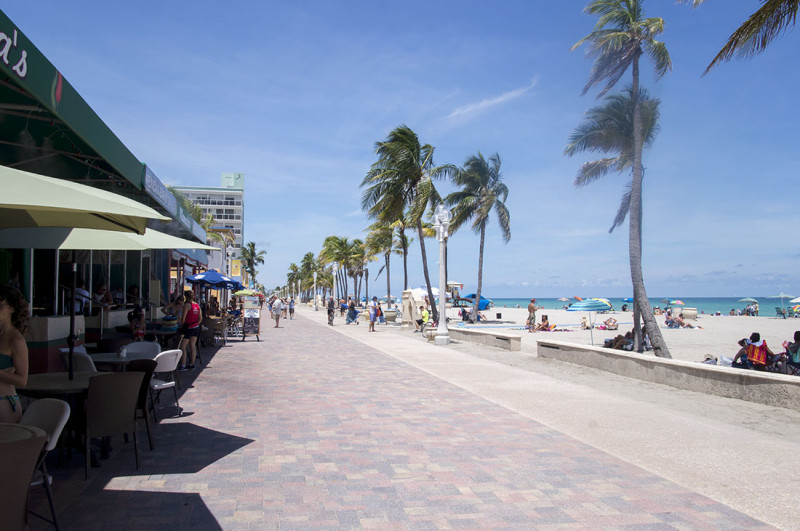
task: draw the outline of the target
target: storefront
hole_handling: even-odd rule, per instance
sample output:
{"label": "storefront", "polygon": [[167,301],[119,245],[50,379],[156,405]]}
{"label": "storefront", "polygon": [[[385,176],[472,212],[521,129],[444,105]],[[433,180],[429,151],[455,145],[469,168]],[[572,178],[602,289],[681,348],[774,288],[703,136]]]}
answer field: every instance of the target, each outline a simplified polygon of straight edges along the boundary
{"label": "storefront", "polygon": [[[151,207],[172,220],[150,223],[148,227],[185,239],[205,243],[205,232],[177,203],[171,194],[151,169],[138,160],[91,108],[56,67],[38,50],[4,13],[0,10],[0,165],[42,175],[76,182],[124,196]],[[67,297],[71,288],[73,251],[53,249],[0,248],[0,283],[14,283],[31,303],[33,319],[28,339],[31,350],[31,367],[33,371],[45,370],[52,360],[53,349],[66,344]],[[91,293],[103,283],[121,307],[134,303],[159,305],[168,300],[173,251],[166,249],[138,251],[74,251],[79,277]],[[204,252],[189,253],[194,268],[205,267]],[[101,321],[97,327],[113,326],[118,317],[106,323]],[[82,323],[81,330],[85,332],[90,323]]]}

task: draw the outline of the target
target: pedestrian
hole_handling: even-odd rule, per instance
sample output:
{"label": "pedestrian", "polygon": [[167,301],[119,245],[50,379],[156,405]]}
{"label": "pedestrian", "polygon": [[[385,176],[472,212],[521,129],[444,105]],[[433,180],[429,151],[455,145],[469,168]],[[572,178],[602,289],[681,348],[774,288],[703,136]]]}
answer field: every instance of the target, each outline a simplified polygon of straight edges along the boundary
{"label": "pedestrian", "polygon": [[333,296],[331,296],[328,301],[327,307],[328,319],[328,324],[333,327],[333,323],[335,315],[336,304],[335,300]]}
{"label": "pedestrian", "polygon": [[295,302],[293,297],[290,297],[289,304],[289,319],[293,321],[293,317],[295,310]]}
{"label": "pedestrian", "polygon": [[[180,348],[182,352],[180,363],[178,370],[195,369],[194,363],[197,353],[197,349],[196,345],[200,330],[200,325],[203,318],[201,309],[198,303],[194,299],[194,291],[185,289],[184,296],[185,301],[182,316],[181,328],[182,338],[180,344]],[[189,362],[187,365],[187,346],[189,350]]]}
{"label": "pedestrian", "polygon": [[369,314],[369,327],[368,332],[375,332],[375,322],[377,318],[378,305],[376,296],[375,295],[370,303]]}
{"label": "pedestrian", "polygon": [[527,320],[526,327],[530,333],[534,332],[536,324],[536,299],[532,298],[528,306],[529,315]]}
{"label": "pedestrian", "polygon": [[280,298],[276,298],[273,303],[272,310],[272,315],[275,322],[275,328],[279,328],[279,321],[280,321],[283,308],[283,303]]}

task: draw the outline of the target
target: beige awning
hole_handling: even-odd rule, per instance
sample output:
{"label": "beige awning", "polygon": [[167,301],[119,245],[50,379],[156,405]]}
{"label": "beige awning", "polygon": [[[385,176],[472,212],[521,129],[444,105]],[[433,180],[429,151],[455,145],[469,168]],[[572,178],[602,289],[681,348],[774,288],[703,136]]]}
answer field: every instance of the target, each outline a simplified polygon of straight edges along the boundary
{"label": "beige awning", "polygon": [[0,229],[28,227],[50,227],[83,228],[144,233],[148,219],[170,220],[150,207],[123,196],[66,180],[48,177],[0,165]]}
{"label": "beige awning", "polygon": [[0,230],[0,248],[62,249],[67,250],[136,250],[159,249],[197,249],[209,251],[219,251],[219,248],[176,237],[148,228],[145,233],[140,235],[135,233],[77,228],[73,229],[53,227],[39,227],[37,228],[15,228]]}

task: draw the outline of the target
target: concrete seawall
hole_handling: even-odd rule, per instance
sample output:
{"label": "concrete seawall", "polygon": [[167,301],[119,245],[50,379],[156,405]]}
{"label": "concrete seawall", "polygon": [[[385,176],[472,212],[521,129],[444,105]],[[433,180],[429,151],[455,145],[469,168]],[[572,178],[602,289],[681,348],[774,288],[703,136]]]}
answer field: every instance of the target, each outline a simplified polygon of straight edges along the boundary
{"label": "concrete seawall", "polygon": [[744,370],[706,364],[659,358],[648,354],[644,355],[599,347],[588,346],[558,341],[538,340],[538,356],[586,366],[624,376],[692,391],[743,400],[800,411],[800,378],[795,376]]}

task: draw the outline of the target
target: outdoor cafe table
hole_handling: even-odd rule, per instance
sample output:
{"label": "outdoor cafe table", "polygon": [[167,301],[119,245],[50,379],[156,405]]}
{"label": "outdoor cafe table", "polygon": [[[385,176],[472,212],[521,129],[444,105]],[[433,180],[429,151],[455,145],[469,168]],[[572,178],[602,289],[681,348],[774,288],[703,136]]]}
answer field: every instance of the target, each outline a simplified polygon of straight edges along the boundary
{"label": "outdoor cafe table", "polygon": [[0,423],[0,445],[23,440],[46,436],[46,432],[38,427],[19,424],[17,423]]}
{"label": "outdoor cafe table", "polygon": [[99,374],[96,372],[74,372],[74,380],[69,380],[69,372],[51,372],[52,373],[29,374],[26,385],[16,389],[22,394],[38,397],[49,396],[57,396],[79,394],[88,392],[89,379]]}
{"label": "outdoor cafe table", "polygon": [[148,359],[151,360],[155,359],[155,355],[151,353],[127,353],[125,357],[120,357],[118,353],[109,352],[105,353],[91,354],[92,361],[96,364],[105,364],[117,366],[121,368],[128,365],[131,361],[136,360]]}

